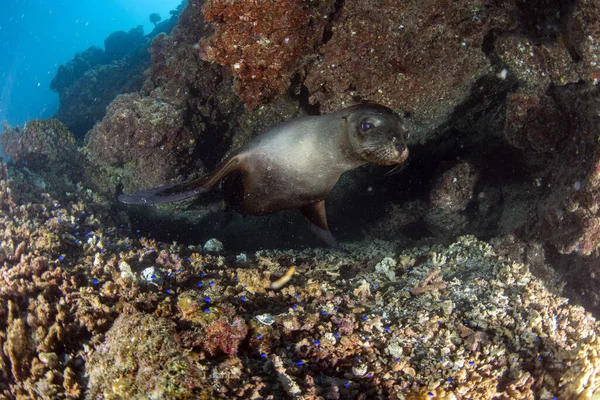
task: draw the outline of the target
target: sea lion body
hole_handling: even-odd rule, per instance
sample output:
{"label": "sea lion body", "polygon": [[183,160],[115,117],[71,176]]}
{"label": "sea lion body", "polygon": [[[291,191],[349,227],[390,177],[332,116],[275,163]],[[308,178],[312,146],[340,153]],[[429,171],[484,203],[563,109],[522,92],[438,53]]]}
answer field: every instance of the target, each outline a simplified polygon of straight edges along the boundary
{"label": "sea lion body", "polygon": [[236,150],[215,170],[200,178],[186,183],[170,185],[118,197],[124,203],[161,203],[181,200],[205,192],[221,180],[226,205],[228,209],[251,215],[264,215],[287,209],[299,208],[311,223],[311,227],[318,236],[331,246],[338,246],[327,225],[324,200],[344,172],[370,162],[386,165],[402,164],[409,154],[406,146],[407,134],[398,115],[388,108],[376,104],[368,103],[354,106],[326,115],[301,117],[277,125]]}
{"label": "sea lion body", "polygon": [[[330,120],[317,117],[303,117],[278,125],[239,149],[240,165],[238,172],[227,177],[223,183],[228,205],[234,210],[252,215],[263,215],[287,209],[300,207],[324,199],[335,185],[343,172],[366,163],[365,161],[353,161],[340,159],[338,137],[328,134],[332,128]],[[235,196],[243,192],[245,196]],[[243,186],[241,192],[238,184]]]}

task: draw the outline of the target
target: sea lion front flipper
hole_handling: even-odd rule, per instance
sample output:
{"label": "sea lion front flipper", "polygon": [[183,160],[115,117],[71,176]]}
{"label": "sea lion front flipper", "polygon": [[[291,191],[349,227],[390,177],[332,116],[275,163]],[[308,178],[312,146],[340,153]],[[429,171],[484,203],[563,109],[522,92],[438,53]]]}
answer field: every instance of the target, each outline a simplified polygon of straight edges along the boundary
{"label": "sea lion front flipper", "polygon": [[321,200],[302,207],[299,209],[308,221],[311,229],[319,238],[329,246],[338,249],[343,250],[340,246],[328,227],[325,205],[325,200]]}
{"label": "sea lion front flipper", "polygon": [[229,158],[221,164],[214,170],[207,174],[201,177],[187,182],[176,184],[170,184],[155,188],[145,190],[141,190],[130,194],[123,194],[118,196],[118,200],[127,204],[154,204],[167,203],[179,201],[207,192],[217,183],[230,173],[235,170],[239,163],[240,156],[236,155]]}

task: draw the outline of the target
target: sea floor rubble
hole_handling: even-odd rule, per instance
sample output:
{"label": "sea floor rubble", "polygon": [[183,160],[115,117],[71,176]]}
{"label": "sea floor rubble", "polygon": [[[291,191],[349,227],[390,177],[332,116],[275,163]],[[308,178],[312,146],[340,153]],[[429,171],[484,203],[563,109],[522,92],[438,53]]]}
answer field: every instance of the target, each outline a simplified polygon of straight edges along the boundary
{"label": "sea floor rubble", "polygon": [[[348,254],[326,249],[207,253],[199,246],[158,242],[120,223],[109,205],[82,188],[58,198],[29,183],[27,172],[0,165],[0,398],[175,399],[197,398],[410,399],[591,399],[600,397],[600,324],[585,310],[552,293],[523,265],[498,256],[491,245],[466,235],[448,246],[432,245],[403,249],[396,243],[384,241],[345,243]],[[270,283],[289,272],[292,266],[296,272],[282,288],[273,290]]]}

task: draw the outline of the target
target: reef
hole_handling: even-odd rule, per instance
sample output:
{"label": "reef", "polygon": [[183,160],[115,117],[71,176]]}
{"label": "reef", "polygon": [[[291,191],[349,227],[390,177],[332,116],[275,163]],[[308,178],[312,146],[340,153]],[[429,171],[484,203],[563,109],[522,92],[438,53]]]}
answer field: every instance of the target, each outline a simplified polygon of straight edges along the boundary
{"label": "reef", "polygon": [[[599,29],[596,3],[578,0],[570,7],[546,0],[533,7],[521,2],[504,2],[501,8],[481,1],[465,1],[453,4],[433,1],[425,8],[418,2],[373,4],[353,1],[329,3],[294,2],[287,8],[281,3],[253,2],[230,5],[222,1],[190,2],[182,12],[173,33],[156,35],[150,48],[152,59],[141,91],[114,99],[105,118],[88,134],[86,151],[93,163],[86,170],[86,183],[105,196],[113,197],[119,190],[130,191],[160,184],[189,179],[215,167],[224,156],[270,126],[296,116],[327,112],[361,100],[377,101],[400,111],[412,133],[410,165],[397,179],[371,181],[382,170],[364,169],[347,175],[329,198],[332,221],[344,232],[359,228],[370,237],[403,238],[409,243],[422,240],[451,240],[466,233],[488,238],[513,235],[525,245],[540,243],[563,254],[593,255],[600,244],[596,211],[596,138],[598,134],[598,100],[595,32]],[[170,214],[194,226],[212,213],[204,206],[196,217],[186,204],[161,208],[147,216],[150,222]],[[238,237],[240,228],[255,238],[262,230],[290,225],[284,217],[274,217],[265,223],[253,219],[244,229],[237,225],[225,236]],[[376,199],[381,200],[379,208],[362,218],[363,207]],[[474,173],[441,172],[456,165],[468,165]]]}
{"label": "reef", "polygon": [[[251,397],[358,398],[493,398],[591,398],[597,395],[600,374],[599,343],[600,325],[585,310],[550,292],[525,266],[498,255],[492,246],[467,235],[448,246],[428,245],[401,250],[397,242],[374,241],[347,243],[348,255],[332,250],[265,250],[244,254],[225,251],[212,255],[197,247],[155,241],[123,227],[105,203],[96,202],[88,189],[74,192],[61,204],[39,188],[30,186],[26,174],[4,164],[0,165],[1,243],[0,338],[2,382],[0,389],[6,398],[145,398],[150,393],[157,398],[247,398]],[[282,289],[271,289],[270,282],[285,274],[292,265],[296,272]]]}
{"label": "reef", "polygon": [[[132,47],[120,48],[122,33],[112,37],[106,53],[92,48],[59,70],[55,82],[82,109],[58,115],[61,120],[31,121],[22,128],[6,127],[0,143],[9,163],[0,165],[0,395],[9,398],[213,398],[588,399],[600,396],[599,318],[600,177],[600,113],[599,70],[600,6],[592,0],[489,3],[481,0],[415,2],[349,1],[240,2],[191,0],[147,38],[133,32]],[[217,220],[218,195],[152,208],[125,207],[116,201],[116,194],[196,177],[215,167],[225,155],[275,124],[297,116],[325,113],[362,100],[376,101],[399,111],[411,131],[409,163],[401,174],[385,177],[386,168],[367,166],[344,176],[327,201],[331,225],[348,254],[319,248],[299,218],[290,213],[223,224]],[[117,82],[116,74],[123,78],[103,95],[99,81]],[[101,99],[103,107],[88,107],[93,98]]]}
{"label": "reef", "polygon": [[350,104],[359,99],[367,99],[381,103],[411,115],[410,126],[412,133],[417,136],[429,134],[449,119],[453,109],[467,99],[472,87],[479,78],[490,73],[491,63],[484,51],[484,40],[490,31],[510,29],[516,21],[511,17],[515,7],[511,2],[505,3],[500,7],[483,2],[470,0],[455,2],[433,0],[426,3],[412,1],[399,3],[390,1],[374,6],[373,2],[345,1],[329,27],[328,40],[318,49],[319,57],[308,69],[304,83],[308,89],[311,102],[320,104],[322,110],[327,111],[337,109],[339,104]]}
{"label": "reef", "polygon": [[83,139],[86,133],[105,116],[107,105],[119,94],[135,92],[141,89],[144,81],[144,71],[150,67],[151,59],[148,51],[151,39],[161,33],[170,33],[176,24],[180,8],[173,11],[171,18],[157,25],[149,35],[145,35],[141,26],[132,29],[128,32],[120,31],[114,32],[104,40],[104,50],[94,46],[83,52],[77,53],[72,60],[65,64],[60,65],[49,87],[60,95],[60,105],[55,117],[65,124],[75,135],[79,139]]}
{"label": "reef", "polygon": [[269,2],[232,2],[221,0],[209,0],[204,3],[203,8],[205,21],[213,24],[214,33],[202,43],[203,59],[227,66],[237,80],[233,90],[252,108],[285,92],[290,86],[292,77],[301,67],[303,59],[310,54],[321,39],[327,16],[333,8],[333,1],[317,2],[318,7],[310,7],[301,0]]}
{"label": "reef", "polygon": [[[132,181],[141,187],[157,186],[171,178],[178,176],[178,169],[182,167],[181,159],[189,160],[195,148],[196,136],[182,126],[185,116],[180,109],[159,100],[134,94],[119,95],[111,104],[104,119],[94,128],[89,137],[87,149],[93,156],[92,161],[112,165],[124,166],[127,164],[132,165],[131,170],[144,172],[128,177]],[[131,153],[132,146],[137,150]],[[126,190],[131,190],[129,183]],[[127,177],[122,181],[128,182]]]}
{"label": "reef", "polygon": [[99,179],[95,173],[94,182],[103,181],[95,187],[106,193],[114,193],[116,184],[121,184],[126,191],[140,189],[202,172],[207,166],[213,168],[227,151],[230,140],[231,115],[240,107],[231,90],[231,80],[224,77],[217,67],[200,59],[198,44],[204,32],[201,7],[194,1],[179,16],[179,23],[170,36],[161,33],[154,39],[150,48],[152,63],[140,92],[118,96],[109,106],[106,117],[89,132],[86,141],[86,148],[94,164],[92,168],[107,171]]}
{"label": "reef", "polygon": [[30,168],[37,169],[51,165],[64,165],[76,149],[74,136],[63,123],[56,119],[48,119],[46,120],[32,120],[26,123],[22,130],[18,127],[13,128],[5,124],[3,133],[0,137],[0,145],[4,155],[8,157],[18,165]]}
{"label": "reef", "polygon": [[96,47],[92,47],[81,53],[77,53],[69,63],[60,66],[49,87],[60,95],[60,105],[55,117],[65,123],[69,128],[79,139],[83,138],[88,130],[104,117],[107,105],[120,93],[135,92],[141,88],[144,70],[149,67],[150,59],[148,52],[148,43],[141,26],[128,32],[116,32],[110,35],[105,41],[105,50]]}

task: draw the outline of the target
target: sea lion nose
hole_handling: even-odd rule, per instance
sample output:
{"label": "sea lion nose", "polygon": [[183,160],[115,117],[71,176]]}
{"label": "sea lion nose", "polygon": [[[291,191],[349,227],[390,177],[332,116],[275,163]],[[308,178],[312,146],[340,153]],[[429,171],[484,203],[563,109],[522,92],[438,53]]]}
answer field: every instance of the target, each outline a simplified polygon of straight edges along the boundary
{"label": "sea lion nose", "polygon": [[398,140],[396,136],[395,135],[392,139],[393,144],[396,149],[398,150],[399,154],[402,154],[406,149],[406,145],[402,142]]}

